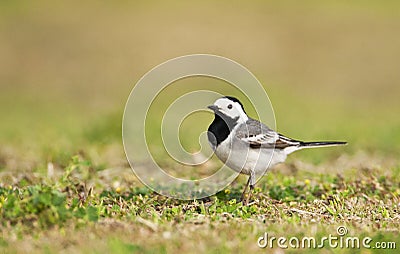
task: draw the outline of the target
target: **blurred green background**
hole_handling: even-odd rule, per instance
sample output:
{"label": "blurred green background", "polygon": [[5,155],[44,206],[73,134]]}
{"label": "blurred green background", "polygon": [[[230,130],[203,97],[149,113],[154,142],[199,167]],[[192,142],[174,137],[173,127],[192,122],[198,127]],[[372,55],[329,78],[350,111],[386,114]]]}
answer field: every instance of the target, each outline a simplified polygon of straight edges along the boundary
{"label": "blurred green background", "polygon": [[[0,170],[36,170],[44,167],[50,161],[63,166],[74,153],[83,152],[99,165],[127,167],[121,140],[121,124],[123,110],[130,91],[141,76],[155,66],[169,59],[187,54],[204,53],[220,55],[234,60],[247,67],[263,84],[270,98],[275,111],[278,131],[292,137],[308,140],[329,139],[347,140],[350,144],[344,149],[305,151],[297,154],[296,158],[316,163],[327,158],[334,158],[343,153],[354,154],[360,151],[388,158],[397,156],[400,145],[400,32],[400,1],[255,1],[248,3],[225,1],[204,1],[196,3],[183,1],[138,3],[126,1],[112,2],[105,1],[69,2],[37,1],[0,1]],[[196,127],[201,131],[213,119],[209,114],[209,121]],[[227,90],[228,95],[236,92]]]}

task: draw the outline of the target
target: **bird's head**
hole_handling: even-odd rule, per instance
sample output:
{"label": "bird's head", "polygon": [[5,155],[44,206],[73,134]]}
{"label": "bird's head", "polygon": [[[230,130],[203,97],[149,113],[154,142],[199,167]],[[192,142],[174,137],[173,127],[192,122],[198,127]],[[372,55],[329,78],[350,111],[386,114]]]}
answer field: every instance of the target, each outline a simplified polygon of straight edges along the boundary
{"label": "bird's head", "polygon": [[208,108],[214,111],[214,113],[222,117],[223,118],[228,117],[235,120],[240,123],[245,122],[248,120],[248,116],[246,114],[242,103],[236,98],[228,96],[217,99],[213,105],[208,106]]}

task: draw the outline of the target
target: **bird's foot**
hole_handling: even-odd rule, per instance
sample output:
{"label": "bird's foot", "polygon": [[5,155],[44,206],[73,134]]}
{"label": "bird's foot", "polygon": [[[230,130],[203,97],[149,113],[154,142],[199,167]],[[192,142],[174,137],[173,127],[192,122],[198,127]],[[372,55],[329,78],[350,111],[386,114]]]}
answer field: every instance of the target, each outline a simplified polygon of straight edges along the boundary
{"label": "bird's foot", "polygon": [[[254,189],[254,185],[250,185],[250,190],[248,194],[247,192],[247,196],[244,192],[242,195],[242,203],[245,207],[246,206],[249,204],[250,197],[252,196],[252,193]],[[244,196],[246,196],[246,199],[244,199]]]}

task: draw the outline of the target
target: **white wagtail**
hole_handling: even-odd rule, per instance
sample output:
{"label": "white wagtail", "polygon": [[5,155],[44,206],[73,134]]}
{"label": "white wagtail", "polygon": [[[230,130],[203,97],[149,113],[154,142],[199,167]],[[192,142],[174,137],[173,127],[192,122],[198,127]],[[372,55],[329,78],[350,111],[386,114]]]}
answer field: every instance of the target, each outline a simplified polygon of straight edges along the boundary
{"label": "white wagtail", "polygon": [[[250,175],[242,195],[242,202],[247,205],[252,190],[258,177],[264,175],[267,170],[277,164],[284,162],[288,154],[301,149],[325,146],[345,145],[347,142],[326,141],[320,142],[304,142],[286,137],[276,132],[257,120],[251,118],[247,115],[241,102],[233,97],[228,96],[217,99],[213,105],[208,106],[209,109],[213,110],[215,117],[208,129],[208,140],[217,157],[233,170],[243,174]],[[246,190],[250,184],[250,192],[245,202]]]}

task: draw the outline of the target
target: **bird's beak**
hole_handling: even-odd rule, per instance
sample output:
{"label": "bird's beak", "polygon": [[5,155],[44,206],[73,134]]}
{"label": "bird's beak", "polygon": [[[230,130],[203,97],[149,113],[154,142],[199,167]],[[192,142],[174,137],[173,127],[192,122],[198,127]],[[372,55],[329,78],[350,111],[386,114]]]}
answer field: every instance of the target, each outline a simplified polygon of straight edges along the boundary
{"label": "bird's beak", "polygon": [[210,105],[206,107],[208,108],[215,112],[219,111],[219,107],[215,105]]}

